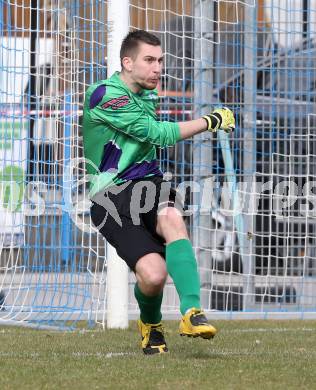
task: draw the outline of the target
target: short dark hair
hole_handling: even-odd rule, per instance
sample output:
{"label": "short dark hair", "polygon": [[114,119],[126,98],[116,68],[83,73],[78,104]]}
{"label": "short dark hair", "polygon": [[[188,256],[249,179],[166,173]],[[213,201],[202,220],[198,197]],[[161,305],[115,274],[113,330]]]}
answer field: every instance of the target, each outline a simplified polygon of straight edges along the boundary
{"label": "short dark hair", "polygon": [[142,42],[154,46],[161,46],[161,42],[158,37],[144,30],[137,30],[128,33],[126,37],[123,39],[120,51],[120,56],[121,64],[124,57],[134,57],[137,52],[138,47],[140,42]]}

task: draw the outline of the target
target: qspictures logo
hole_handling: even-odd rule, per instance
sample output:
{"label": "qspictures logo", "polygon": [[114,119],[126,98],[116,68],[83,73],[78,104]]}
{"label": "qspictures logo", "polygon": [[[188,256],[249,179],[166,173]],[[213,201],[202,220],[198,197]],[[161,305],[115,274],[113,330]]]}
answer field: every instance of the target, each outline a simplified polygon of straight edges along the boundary
{"label": "qspictures logo", "polygon": [[[148,180],[140,181],[133,188],[128,206],[134,224],[139,225],[142,214],[147,213],[155,206],[157,197],[159,198],[158,205],[166,204],[172,186],[181,200],[187,197],[190,201],[185,208],[184,215],[200,215],[211,216],[213,210],[219,210],[224,217],[232,218],[241,215],[256,215],[261,212],[259,206],[262,199],[269,199],[269,211],[272,217],[279,220],[286,220],[292,215],[305,219],[316,218],[316,181],[307,180],[303,186],[298,186],[293,179],[288,179],[275,183],[273,179],[260,183],[255,176],[251,179],[243,182],[233,183],[228,180],[218,184],[215,177],[204,178],[203,182],[192,180],[180,182],[176,187],[172,185],[172,174],[168,178],[164,176],[165,182],[159,193],[153,183],[149,183]],[[94,181],[100,175],[90,174],[77,175],[83,171],[82,166],[90,165],[101,175],[115,176],[115,172],[98,172],[98,168],[91,161],[84,158],[72,159],[64,168],[64,184],[62,188],[39,181],[26,182],[22,172],[11,169],[3,173],[0,178],[2,207],[9,207],[14,211],[18,211],[23,203],[23,215],[32,216],[44,215],[46,207],[68,213],[76,226],[82,230],[89,232],[91,227],[84,217],[91,207],[91,199],[89,195],[88,184]],[[119,196],[131,182],[127,182],[117,185],[110,183],[106,190],[98,192],[98,196],[93,196],[93,202],[105,209],[105,216],[110,215],[116,223],[120,225],[121,221],[120,213],[113,201],[114,197]],[[57,191],[64,201],[46,202],[50,197],[46,196],[49,191],[55,191],[54,199]],[[84,195],[81,200],[80,194]]]}

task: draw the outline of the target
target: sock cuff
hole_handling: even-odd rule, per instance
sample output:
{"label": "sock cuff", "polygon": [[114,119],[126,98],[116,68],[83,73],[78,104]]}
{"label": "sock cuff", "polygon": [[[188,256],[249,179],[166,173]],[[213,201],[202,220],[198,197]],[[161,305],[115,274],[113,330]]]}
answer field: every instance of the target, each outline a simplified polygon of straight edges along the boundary
{"label": "sock cuff", "polygon": [[166,255],[167,253],[168,252],[177,255],[181,254],[183,257],[183,255],[188,256],[193,256],[195,259],[195,254],[191,243],[190,240],[186,239],[180,239],[175,241],[174,241],[166,245]]}
{"label": "sock cuff", "polygon": [[153,296],[148,296],[143,293],[140,289],[137,282],[136,284],[135,282],[134,290],[134,294],[137,300],[148,303],[149,302],[155,302],[158,300],[160,300],[163,294],[163,292],[160,293],[160,294]]}

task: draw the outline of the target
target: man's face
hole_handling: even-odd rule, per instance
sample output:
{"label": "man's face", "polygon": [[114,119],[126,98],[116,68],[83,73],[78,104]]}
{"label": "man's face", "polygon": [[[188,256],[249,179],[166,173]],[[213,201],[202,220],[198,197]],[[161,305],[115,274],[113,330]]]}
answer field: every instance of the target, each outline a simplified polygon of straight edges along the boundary
{"label": "man's face", "polygon": [[134,83],[144,89],[152,90],[156,88],[160,78],[162,69],[163,61],[162,50],[160,46],[154,46],[144,43],[140,42],[138,47],[138,51],[134,58],[128,57],[128,62],[126,62],[126,68],[129,72],[130,76]]}

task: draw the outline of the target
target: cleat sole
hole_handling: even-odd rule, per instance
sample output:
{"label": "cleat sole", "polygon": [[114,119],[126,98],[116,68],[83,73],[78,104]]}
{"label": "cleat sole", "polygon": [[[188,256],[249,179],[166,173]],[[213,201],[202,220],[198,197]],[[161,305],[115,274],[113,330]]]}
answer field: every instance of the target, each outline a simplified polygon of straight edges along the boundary
{"label": "cleat sole", "polygon": [[181,333],[180,335],[181,337],[185,336],[189,337],[194,338],[200,337],[204,339],[210,339],[214,338],[215,334],[205,333],[191,334]]}
{"label": "cleat sole", "polygon": [[160,350],[156,349],[157,350],[152,349],[146,350],[143,349],[143,352],[144,354],[149,356],[154,355],[159,355],[168,353],[169,351],[168,349],[164,350]]}

